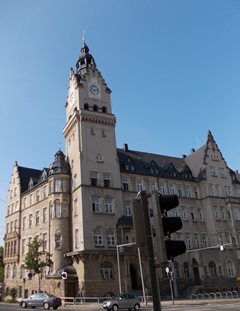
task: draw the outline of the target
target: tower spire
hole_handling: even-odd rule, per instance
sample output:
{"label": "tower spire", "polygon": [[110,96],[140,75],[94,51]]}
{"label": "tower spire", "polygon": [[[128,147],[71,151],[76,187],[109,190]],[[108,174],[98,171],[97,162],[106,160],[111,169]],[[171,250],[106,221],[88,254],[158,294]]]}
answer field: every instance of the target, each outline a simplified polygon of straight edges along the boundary
{"label": "tower spire", "polygon": [[83,41],[83,45],[81,49],[79,58],[76,64],[77,72],[78,74],[83,75],[86,73],[86,68],[90,66],[92,64],[96,65],[93,56],[89,53],[89,49],[86,43],[86,38],[85,31],[83,31],[82,39]]}

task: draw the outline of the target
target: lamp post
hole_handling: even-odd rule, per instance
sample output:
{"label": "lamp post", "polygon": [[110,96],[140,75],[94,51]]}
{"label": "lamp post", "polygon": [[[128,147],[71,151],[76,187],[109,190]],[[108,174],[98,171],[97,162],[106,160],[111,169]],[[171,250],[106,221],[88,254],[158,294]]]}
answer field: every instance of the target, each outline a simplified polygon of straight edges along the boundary
{"label": "lamp post", "polygon": [[[119,289],[119,293],[122,293],[121,278],[120,260],[119,252],[119,248],[124,247],[129,247],[135,245],[136,245],[135,241],[134,243],[130,243],[122,244],[116,246],[117,254],[117,259],[118,273]],[[141,259],[140,248],[138,248],[138,258],[139,262],[140,270],[141,279],[142,287],[144,301],[147,305],[146,301],[146,298],[144,282],[143,277],[142,266]]]}
{"label": "lamp post", "polygon": [[174,274],[172,270],[168,267],[167,266],[165,270],[167,274],[167,276],[169,279],[170,288],[171,294],[172,302],[174,305],[174,297],[173,286],[173,282]]}

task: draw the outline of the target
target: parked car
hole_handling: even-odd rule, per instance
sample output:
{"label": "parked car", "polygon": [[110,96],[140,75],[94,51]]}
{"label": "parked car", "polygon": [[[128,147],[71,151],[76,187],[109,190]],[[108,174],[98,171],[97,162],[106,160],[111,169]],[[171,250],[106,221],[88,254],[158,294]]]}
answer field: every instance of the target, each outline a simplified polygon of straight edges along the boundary
{"label": "parked car", "polygon": [[19,301],[19,305],[23,308],[31,307],[32,308],[38,307],[42,307],[47,310],[51,308],[52,308],[55,310],[62,305],[62,302],[60,297],[57,297],[51,294],[45,293],[35,293],[28,298],[24,298]]}
{"label": "parked car", "polygon": [[136,294],[132,293],[124,293],[114,297],[113,297],[104,301],[103,302],[103,308],[107,310],[111,310],[116,311],[119,309],[127,309],[132,310],[130,309],[139,310],[140,306],[140,301]]}

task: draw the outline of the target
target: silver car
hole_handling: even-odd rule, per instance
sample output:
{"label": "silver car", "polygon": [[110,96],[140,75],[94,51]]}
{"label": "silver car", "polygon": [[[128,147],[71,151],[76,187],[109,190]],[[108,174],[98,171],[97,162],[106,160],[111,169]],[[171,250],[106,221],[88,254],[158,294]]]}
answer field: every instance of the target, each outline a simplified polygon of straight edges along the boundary
{"label": "silver car", "polygon": [[138,297],[133,293],[124,293],[110,299],[103,301],[103,308],[107,310],[111,310],[116,311],[119,309],[127,309],[132,310],[130,309],[139,310],[140,306],[140,301]]}
{"label": "silver car", "polygon": [[62,305],[61,298],[47,293],[36,293],[27,298],[22,299],[19,301],[19,305],[23,308],[27,308],[29,307],[33,308],[38,307],[42,307],[47,310],[50,308],[52,308],[55,310]]}

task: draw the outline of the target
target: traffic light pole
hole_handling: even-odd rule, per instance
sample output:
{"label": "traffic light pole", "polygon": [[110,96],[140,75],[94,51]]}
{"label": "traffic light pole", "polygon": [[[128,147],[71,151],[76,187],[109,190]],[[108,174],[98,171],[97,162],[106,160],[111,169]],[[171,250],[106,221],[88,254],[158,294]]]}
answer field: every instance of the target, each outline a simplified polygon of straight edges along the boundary
{"label": "traffic light pole", "polygon": [[143,209],[145,226],[146,236],[146,242],[149,266],[151,284],[153,301],[153,305],[154,311],[161,311],[160,295],[157,277],[156,271],[154,251],[152,238],[150,221],[149,218],[148,199],[146,191],[142,191],[137,195],[137,199],[141,201],[141,204]]}

